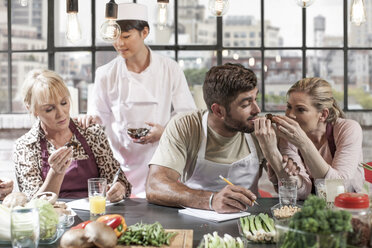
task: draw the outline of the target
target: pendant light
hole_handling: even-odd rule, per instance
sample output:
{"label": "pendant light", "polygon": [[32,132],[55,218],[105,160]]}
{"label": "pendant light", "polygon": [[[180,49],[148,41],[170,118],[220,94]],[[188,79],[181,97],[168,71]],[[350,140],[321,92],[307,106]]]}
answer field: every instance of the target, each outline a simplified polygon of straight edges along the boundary
{"label": "pendant light", "polygon": [[107,42],[113,42],[118,39],[121,33],[121,31],[120,27],[116,22],[118,10],[118,6],[115,2],[114,0],[110,0],[106,5],[105,17],[106,21],[101,25],[100,32],[102,39]]}
{"label": "pendant light", "polygon": [[360,24],[366,22],[366,14],[365,9],[364,0],[353,0],[350,11],[350,21],[357,26],[358,26],[362,25]]}
{"label": "pendant light", "polygon": [[67,21],[66,36],[67,40],[73,44],[75,44],[79,42],[82,38],[81,30],[80,25],[77,14],[78,14],[78,0],[67,0],[66,3]]}
{"label": "pendant light", "polygon": [[208,7],[209,10],[212,15],[217,16],[223,16],[228,11],[229,5],[229,0],[209,0]]}
{"label": "pendant light", "polygon": [[162,30],[166,27],[167,23],[168,15],[168,8],[169,0],[157,0],[158,5],[157,12],[157,24],[159,29]]}
{"label": "pendant light", "polygon": [[295,0],[297,4],[298,5],[303,8],[309,7],[311,5],[316,1],[314,0]]}

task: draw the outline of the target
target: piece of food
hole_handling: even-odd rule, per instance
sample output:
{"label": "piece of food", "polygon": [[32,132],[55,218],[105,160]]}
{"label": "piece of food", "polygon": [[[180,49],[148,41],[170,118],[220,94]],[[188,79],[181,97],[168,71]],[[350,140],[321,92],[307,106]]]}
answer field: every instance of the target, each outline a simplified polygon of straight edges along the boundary
{"label": "piece of food", "polygon": [[138,139],[147,135],[150,130],[147,128],[128,128],[127,131],[128,135],[133,139]]}
{"label": "piece of food", "polygon": [[58,195],[53,192],[42,192],[37,194],[32,198],[35,199],[40,199],[45,200],[52,204],[53,205],[57,201]]}
{"label": "piece of food", "polygon": [[276,123],[272,118],[276,116],[270,113],[267,114],[264,116],[272,122],[272,123]]}
{"label": "piece of food", "polygon": [[273,213],[274,215],[277,219],[293,217],[292,216],[297,212],[302,210],[296,206],[284,205],[286,206],[280,206],[282,207],[273,210]]}
{"label": "piece of food", "polygon": [[64,202],[58,201],[54,203],[53,206],[55,210],[59,215],[59,216],[66,215],[71,215],[71,211],[67,208],[67,204]]}
{"label": "piece of food", "polygon": [[271,218],[266,214],[261,213],[258,215],[252,215],[240,218],[240,225],[243,233],[245,237],[249,240],[256,242],[276,242],[275,237],[276,237],[276,233],[275,229],[274,220]]}
{"label": "piece of food", "polygon": [[93,242],[97,247],[104,248],[108,248],[115,247],[117,243],[117,238],[115,233],[112,228],[101,222],[94,221],[88,224],[87,224],[84,230],[85,231],[85,235],[88,239],[88,242]]}
{"label": "piece of food", "polygon": [[78,248],[82,247],[85,248],[89,247],[93,247],[95,245],[92,243],[88,242],[88,238],[85,235],[85,231],[82,229],[70,229],[64,233],[61,239],[60,244],[61,248]]}
{"label": "piece of food", "polygon": [[55,210],[54,211],[53,205],[48,202],[48,201],[40,199],[33,199],[28,203],[27,202],[26,207],[35,207],[38,209],[39,213],[40,236],[40,239],[49,239],[53,238],[56,234],[57,230],[57,226],[59,222],[59,216]]}
{"label": "piece of food", "polygon": [[78,143],[74,141],[71,141],[67,143],[63,146],[69,147],[73,147],[74,150],[75,148],[75,150],[79,148],[79,143]]}
{"label": "piece of food", "polygon": [[137,223],[128,227],[126,231],[122,234],[118,240],[118,244],[131,245],[157,246],[170,245],[171,238],[178,234],[175,232],[165,232],[162,226],[158,221],[153,224],[149,224]]}
{"label": "piece of food", "polygon": [[71,228],[72,229],[85,229],[86,225],[92,222],[93,221],[90,220],[83,222]]}
{"label": "piece of food", "polygon": [[227,247],[230,248],[244,248],[244,244],[242,240],[238,237],[234,238],[228,234],[225,234],[223,238],[219,236],[217,232],[213,232],[213,235],[209,234],[205,234],[203,237],[202,244],[204,247],[213,248]]}
{"label": "piece of food", "polygon": [[2,203],[5,206],[9,208],[12,208],[17,206],[21,206],[24,207],[28,200],[26,195],[24,193],[20,192],[14,192],[12,193],[11,193],[5,197]]}
{"label": "piece of food", "polygon": [[116,214],[109,214],[111,215],[106,215],[102,216],[97,219],[98,222],[102,222],[109,226],[114,230],[117,237],[120,237],[122,233],[123,233],[126,231],[127,227],[124,217],[120,215]]}

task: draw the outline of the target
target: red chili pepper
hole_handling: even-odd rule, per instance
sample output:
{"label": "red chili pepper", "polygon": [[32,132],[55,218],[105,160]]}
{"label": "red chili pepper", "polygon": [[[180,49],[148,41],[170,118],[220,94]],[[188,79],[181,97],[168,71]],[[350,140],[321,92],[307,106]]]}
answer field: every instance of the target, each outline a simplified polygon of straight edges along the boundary
{"label": "red chili pepper", "polygon": [[83,222],[71,228],[72,229],[85,229],[86,225],[90,223],[91,222],[93,221],[89,220],[84,222]]}

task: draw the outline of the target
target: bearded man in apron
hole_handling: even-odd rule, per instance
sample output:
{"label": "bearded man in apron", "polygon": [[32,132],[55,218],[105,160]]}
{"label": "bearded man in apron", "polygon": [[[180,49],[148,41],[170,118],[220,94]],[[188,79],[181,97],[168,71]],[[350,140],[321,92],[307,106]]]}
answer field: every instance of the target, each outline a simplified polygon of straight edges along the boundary
{"label": "bearded man in apron", "polygon": [[[149,202],[162,205],[173,206],[180,206],[214,210],[220,213],[238,212],[246,210],[248,206],[252,206],[258,195],[258,182],[262,172],[264,160],[260,146],[267,150],[263,154],[274,154],[267,158],[278,177],[286,176],[285,170],[287,165],[278,151],[275,133],[271,126],[270,120],[258,117],[260,109],[256,101],[258,92],[257,86],[257,79],[253,71],[238,64],[227,64],[213,67],[207,72],[203,88],[204,97],[208,110],[201,110],[175,116],[168,124],[152,159],[146,185],[146,195]],[[235,185],[227,185],[225,181],[220,179],[219,174],[231,181]],[[258,133],[260,137],[259,141],[252,133]]]}

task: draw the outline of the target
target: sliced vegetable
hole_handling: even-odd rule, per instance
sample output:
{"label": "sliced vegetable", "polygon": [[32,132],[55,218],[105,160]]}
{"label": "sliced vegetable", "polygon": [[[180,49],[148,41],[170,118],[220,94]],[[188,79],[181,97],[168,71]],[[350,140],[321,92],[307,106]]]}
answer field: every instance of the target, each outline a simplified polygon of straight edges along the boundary
{"label": "sliced vegetable", "polygon": [[85,229],[86,225],[90,223],[91,222],[93,221],[89,220],[84,222],[83,222],[71,228],[72,229]]}
{"label": "sliced vegetable", "polygon": [[10,241],[11,237],[10,226],[10,209],[0,204],[0,240],[5,241]]}
{"label": "sliced vegetable", "polygon": [[120,215],[116,214],[109,214],[111,215],[106,215],[102,216],[97,219],[98,222],[102,222],[109,226],[114,230],[117,237],[119,237],[126,231],[127,227],[124,217]]}
{"label": "sliced vegetable", "polygon": [[256,242],[275,242],[276,234],[274,222],[275,221],[266,214],[261,213],[258,215],[252,215],[245,217],[240,218],[240,223],[242,231],[245,237],[249,240]]}
{"label": "sliced vegetable", "polygon": [[200,245],[204,245],[205,248],[219,248],[223,247],[232,248],[244,248],[244,244],[242,240],[238,237],[234,238],[226,233],[223,238],[219,236],[217,232],[213,232],[213,235],[209,234],[204,235],[203,237],[202,244]]}

